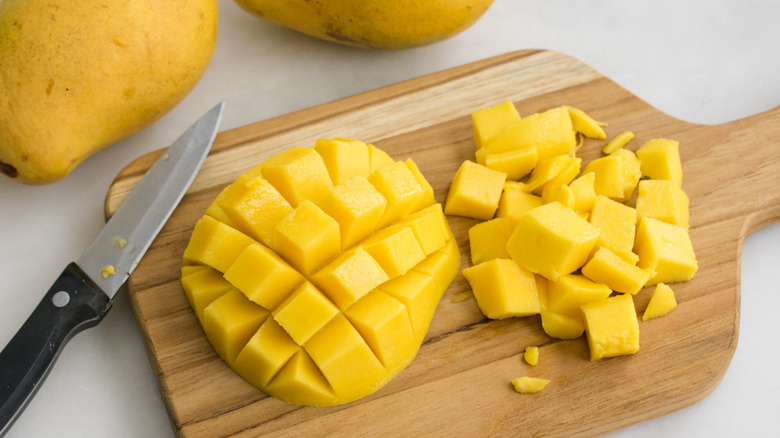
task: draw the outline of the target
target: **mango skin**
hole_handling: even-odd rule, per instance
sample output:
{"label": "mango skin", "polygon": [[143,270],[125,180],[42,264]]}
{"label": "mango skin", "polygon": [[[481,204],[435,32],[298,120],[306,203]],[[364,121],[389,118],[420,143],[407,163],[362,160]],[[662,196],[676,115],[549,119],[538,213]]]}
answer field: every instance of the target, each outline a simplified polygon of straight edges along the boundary
{"label": "mango skin", "polygon": [[61,179],[92,154],[146,127],[176,106],[194,87],[206,70],[215,48],[217,31],[217,0],[142,0],[130,2],[87,0],[72,2],[61,0],[2,0],[0,4],[0,171],[14,181],[30,184],[47,184]]}
{"label": "mango skin", "polygon": [[349,46],[374,49],[400,50],[430,44],[454,36],[474,24],[492,4],[493,0],[336,0],[330,1],[290,0],[282,2],[275,0],[235,0],[237,4],[250,13],[272,22],[320,39]]}

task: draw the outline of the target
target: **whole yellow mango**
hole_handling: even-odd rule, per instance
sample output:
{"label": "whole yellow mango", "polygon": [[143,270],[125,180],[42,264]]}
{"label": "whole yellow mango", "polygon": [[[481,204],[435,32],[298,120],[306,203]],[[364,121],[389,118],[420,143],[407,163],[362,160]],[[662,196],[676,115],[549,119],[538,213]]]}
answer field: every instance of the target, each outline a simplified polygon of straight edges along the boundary
{"label": "whole yellow mango", "polygon": [[51,183],[64,177],[90,155],[144,128],[169,111],[187,95],[205,72],[215,48],[217,28],[217,0],[152,0],[126,1],[2,0],[0,4],[0,171],[15,181],[31,184]]}
{"label": "whole yellow mango", "polygon": [[317,2],[306,0],[290,0],[282,2],[274,0],[235,0],[239,5],[249,12],[272,22],[320,39],[346,45],[365,48],[398,50],[430,44],[453,36],[474,24],[491,5],[493,0],[336,0],[324,2]]}

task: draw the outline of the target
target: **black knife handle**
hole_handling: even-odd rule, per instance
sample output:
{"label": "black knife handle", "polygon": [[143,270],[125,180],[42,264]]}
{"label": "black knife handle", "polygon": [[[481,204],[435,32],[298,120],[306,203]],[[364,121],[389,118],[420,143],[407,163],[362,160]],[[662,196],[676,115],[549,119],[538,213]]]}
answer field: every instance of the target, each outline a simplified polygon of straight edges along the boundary
{"label": "black knife handle", "polygon": [[75,263],[71,263],[65,269],[52,286],[20,329],[0,353],[0,436],[5,434],[13,422],[26,406],[47,375],[65,343],[74,335],[84,329],[98,324],[111,306],[111,300]]}

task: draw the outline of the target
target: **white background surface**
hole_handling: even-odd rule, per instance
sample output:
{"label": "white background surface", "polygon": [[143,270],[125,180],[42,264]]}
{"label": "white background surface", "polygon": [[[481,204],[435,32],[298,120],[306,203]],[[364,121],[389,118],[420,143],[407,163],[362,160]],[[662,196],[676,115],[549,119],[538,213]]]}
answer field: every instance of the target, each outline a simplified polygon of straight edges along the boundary
{"label": "white background surface", "polygon": [[[518,49],[540,48],[557,50],[584,61],[666,113],[696,123],[722,123],[771,109],[780,103],[780,2],[773,0],[646,0],[626,1],[498,0],[476,25],[454,38],[427,47],[399,52],[364,51],[330,44],[266,23],[240,10],[231,0],[220,0],[219,44],[210,67],[198,86],[177,108],[146,130],[90,158],[65,180],[49,186],[27,187],[0,178],[0,346],[10,339],[66,264],[79,256],[102,226],[105,193],[116,174],[137,156],[167,146],[197,118],[222,99],[227,103],[222,129],[229,129],[411,78]],[[74,337],[66,347],[47,380],[7,437],[167,437],[173,434],[126,295],[121,293],[103,323]],[[779,436],[780,381],[776,315],[780,304],[780,224],[758,231],[746,241],[742,252],[741,321],[739,344],[723,383],[708,397],[693,406],[616,433],[617,437]]]}

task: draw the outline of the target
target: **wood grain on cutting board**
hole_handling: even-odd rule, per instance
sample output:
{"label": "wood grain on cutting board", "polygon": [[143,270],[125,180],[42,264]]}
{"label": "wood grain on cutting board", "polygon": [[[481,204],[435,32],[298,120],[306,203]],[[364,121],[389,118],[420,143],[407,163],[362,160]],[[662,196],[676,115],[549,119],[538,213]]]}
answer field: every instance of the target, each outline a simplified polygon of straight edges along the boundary
{"label": "wood grain on cutting board", "polygon": [[[780,108],[723,125],[695,125],[665,115],[576,59],[551,51],[521,51],[499,56],[221,133],[197,179],[131,277],[131,302],[174,427],[180,436],[361,436],[384,434],[415,436],[589,436],[609,432],[677,410],[701,400],[720,383],[737,345],[739,322],[739,261],[742,242],[753,231],[780,218]],[[522,116],[564,104],[574,106],[605,122],[609,138],[627,129],[638,135],[627,147],[634,150],[650,138],[664,137],[679,140],[684,175],[683,187],[690,198],[691,236],[700,269],[692,281],[673,285],[680,306],[666,317],[640,323],[640,351],[634,355],[590,362],[586,339],[563,341],[550,338],[542,331],[539,316],[496,321],[484,319],[473,299],[457,300],[470,289],[460,274],[442,298],[423,346],[412,364],[378,392],[353,403],[327,408],[299,407],[270,398],[232,373],[208,344],[178,282],[182,255],[194,224],[221,189],[257,163],[292,146],[311,147],[317,138],[348,137],[374,143],[396,159],[413,158],[434,188],[438,201],[444,202],[449,183],[461,162],[474,157],[470,112],[510,98]],[[106,211],[110,216],[160,152],[155,152],[134,161],[118,175],[106,199]],[[509,381],[524,374],[552,380],[538,395],[515,394]],[[449,220],[461,249],[461,268],[469,265],[467,230],[477,221],[452,216]],[[600,156],[603,142],[587,140],[578,153],[585,163]],[[540,364],[531,368],[521,359],[525,346],[540,346]],[[638,314],[643,312],[652,291],[648,287],[635,297]]]}

